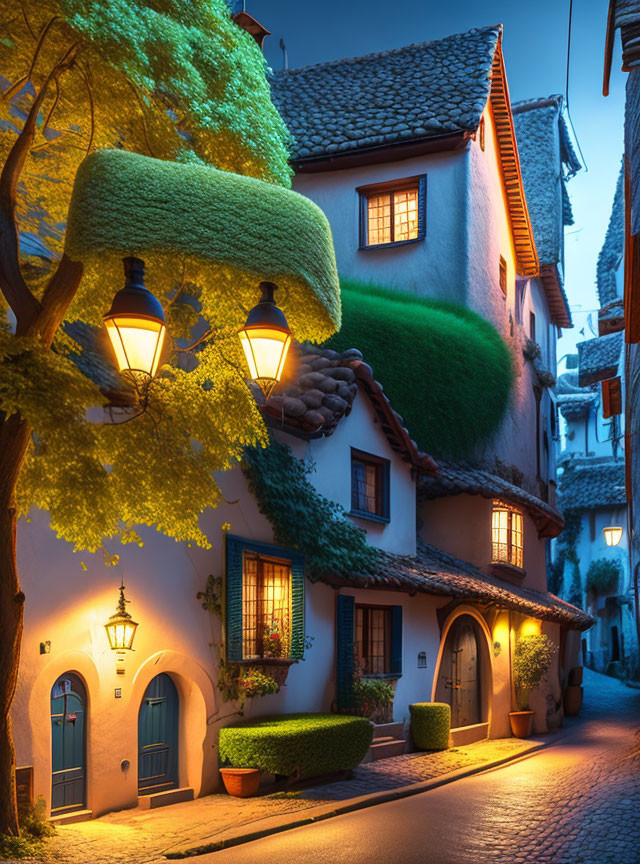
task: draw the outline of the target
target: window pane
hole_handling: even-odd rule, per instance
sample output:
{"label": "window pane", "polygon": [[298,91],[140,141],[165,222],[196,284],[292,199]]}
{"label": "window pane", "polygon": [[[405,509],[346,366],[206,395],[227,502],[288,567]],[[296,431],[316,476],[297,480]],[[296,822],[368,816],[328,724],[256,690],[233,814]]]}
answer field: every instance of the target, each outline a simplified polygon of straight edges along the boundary
{"label": "window pane", "polygon": [[372,607],[355,605],[355,647],[356,671],[361,674],[385,674],[389,672],[390,666],[390,636],[391,614],[389,607]]}
{"label": "window pane", "polygon": [[495,506],[492,513],[492,561],[498,561],[509,562],[508,535],[508,509]]}
{"label": "window pane", "polygon": [[377,513],[377,479],[378,473],[376,465],[358,460],[352,459],[352,499],[354,509],[375,514]]}
{"label": "window pane", "polygon": [[367,199],[368,223],[368,230],[367,245],[374,245],[391,242],[392,238],[391,233],[391,194],[377,195],[372,196]]}
{"label": "window pane", "polygon": [[414,239],[418,237],[418,189],[394,193],[394,241],[400,241]]}
{"label": "window pane", "polygon": [[258,562],[257,558],[244,555],[243,578],[243,658],[257,656],[257,622],[258,618],[257,589],[257,574]]}
{"label": "window pane", "polygon": [[511,563],[516,566],[522,568],[523,566],[523,526],[522,513],[515,511],[511,511]]}
{"label": "window pane", "polygon": [[289,657],[290,649],[290,612],[291,608],[290,589],[290,566],[274,562],[262,561],[262,580],[260,602],[260,621],[263,640],[263,655]]}

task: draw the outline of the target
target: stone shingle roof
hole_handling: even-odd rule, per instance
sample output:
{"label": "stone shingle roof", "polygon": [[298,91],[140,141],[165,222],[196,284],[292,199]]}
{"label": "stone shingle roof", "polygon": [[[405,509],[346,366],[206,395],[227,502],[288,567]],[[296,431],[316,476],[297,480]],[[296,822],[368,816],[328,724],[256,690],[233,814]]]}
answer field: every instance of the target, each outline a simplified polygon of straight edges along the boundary
{"label": "stone shingle roof", "polygon": [[331,435],[341,418],[349,414],[360,385],[371,401],[382,429],[394,450],[421,472],[435,473],[436,467],[430,456],[419,450],[416,443],[412,440],[401,416],[394,411],[379,382],[375,381],[370,367],[363,361],[361,352],[355,349],[341,352],[304,343],[293,345],[284,378],[274,389],[268,403],[261,408],[268,424],[308,439]]}
{"label": "stone shingle roof", "polygon": [[510,482],[485,469],[465,464],[454,464],[438,461],[438,474],[434,477],[423,476],[418,483],[419,497],[430,499],[451,495],[465,494],[480,495],[487,498],[497,497],[511,502],[527,510],[536,524],[540,537],[554,537],[560,533],[564,524],[561,514],[552,506]]}
{"label": "stone shingle roof", "polygon": [[475,132],[489,95],[492,64],[501,33],[500,25],[475,29],[438,40],[414,44],[398,49],[273,73],[272,98],[295,140],[293,160],[347,153],[368,147],[393,144],[461,132]]}
{"label": "stone shingle roof", "polygon": [[625,478],[624,461],[617,462],[610,459],[592,458],[574,458],[564,463],[562,472],[559,477],[558,488],[559,504],[563,510],[573,509],[586,510],[610,506],[626,505]]}
{"label": "stone shingle roof", "polygon": [[586,386],[617,375],[621,352],[623,347],[623,332],[617,332],[600,336],[577,344],[579,359],[579,386]]}
{"label": "stone shingle roof", "polygon": [[526,198],[533,226],[536,246],[541,265],[558,264],[562,259],[563,226],[574,222],[561,168],[564,166],[569,174],[575,173],[581,166],[573,149],[562,113],[562,97],[557,95],[544,99],[538,99],[515,103],[512,108]]}
{"label": "stone shingle roof", "polygon": [[611,213],[604,242],[599,254],[597,264],[597,290],[601,307],[606,306],[621,297],[621,293],[616,284],[615,272],[619,265],[624,249],[624,166],[621,166],[617,181]]}
{"label": "stone shingle roof", "polygon": [[550,594],[536,591],[508,583],[496,577],[485,574],[474,566],[430,545],[418,540],[416,556],[406,556],[381,553],[380,565],[374,574],[355,575],[346,580],[336,580],[329,577],[323,580],[336,585],[347,585],[370,588],[378,588],[461,598],[515,610],[545,620],[552,620],[580,630],[588,629],[593,623],[593,619],[581,610]]}
{"label": "stone shingle roof", "polygon": [[598,397],[596,393],[588,390],[582,393],[570,393],[559,395],[557,399],[559,409],[565,419],[569,421],[583,418],[586,413],[597,403]]}

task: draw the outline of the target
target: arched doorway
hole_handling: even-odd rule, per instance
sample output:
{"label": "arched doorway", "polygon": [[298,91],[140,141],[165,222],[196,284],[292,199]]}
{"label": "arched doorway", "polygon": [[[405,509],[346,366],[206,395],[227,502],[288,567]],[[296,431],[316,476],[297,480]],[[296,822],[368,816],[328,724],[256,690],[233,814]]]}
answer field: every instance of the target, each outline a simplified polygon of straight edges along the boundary
{"label": "arched doorway", "polygon": [[52,813],[57,814],[84,809],[86,797],[86,710],[87,702],[85,686],[79,676],[68,671],[57,679],[51,691],[52,790],[51,809]]}
{"label": "arched doorway", "polygon": [[151,794],[173,788],[178,785],[178,743],[179,703],[178,694],[174,683],[168,674],[162,673],[151,680],[144,694],[139,712],[138,729],[138,789],[141,794]]}
{"label": "arched doorway", "polygon": [[452,624],[447,634],[441,660],[436,692],[436,700],[450,704],[451,708],[451,728],[467,726],[483,722],[482,665],[482,653],[480,649],[482,635],[478,623],[471,615],[460,615]]}

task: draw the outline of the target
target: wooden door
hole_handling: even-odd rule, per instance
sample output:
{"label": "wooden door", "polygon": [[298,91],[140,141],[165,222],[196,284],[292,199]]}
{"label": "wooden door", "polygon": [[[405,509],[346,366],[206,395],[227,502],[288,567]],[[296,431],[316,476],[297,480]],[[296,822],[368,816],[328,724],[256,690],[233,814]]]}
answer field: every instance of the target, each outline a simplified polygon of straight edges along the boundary
{"label": "wooden door", "polygon": [[480,666],[478,654],[478,644],[473,620],[461,617],[456,623],[454,646],[452,652],[453,667],[452,672],[452,678],[456,681],[457,687],[453,690],[454,700],[452,707],[452,727],[456,727],[472,725],[481,722],[480,709]]}
{"label": "wooden door", "polygon": [[154,678],[147,687],[140,707],[138,727],[139,754],[138,761],[138,787],[140,793],[149,794],[174,788],[178,781],[178,738],[179,702],[176,688],[169,675],[162,673]]}
{"label": "wooden door", "polygon": [[66,673],[54,683],[51,694],[52,790],[51,809],[53,813],[70,812],[85,808],[85,761],[86,691],[79,677],[72,673]]}

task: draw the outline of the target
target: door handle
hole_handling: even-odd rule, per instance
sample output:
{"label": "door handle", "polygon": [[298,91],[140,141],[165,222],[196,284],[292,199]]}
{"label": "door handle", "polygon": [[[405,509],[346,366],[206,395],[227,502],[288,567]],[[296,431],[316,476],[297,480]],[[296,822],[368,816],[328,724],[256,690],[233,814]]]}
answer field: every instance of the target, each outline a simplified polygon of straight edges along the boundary
{"label": "door handle", "polygon": [[454,689],[461,689],[461,685],[459,681],[457,681],[454,683],[452,679],[448,679],[445,683],[445,688]]}

